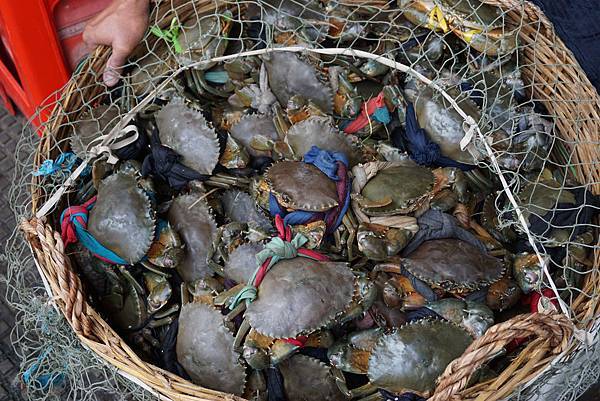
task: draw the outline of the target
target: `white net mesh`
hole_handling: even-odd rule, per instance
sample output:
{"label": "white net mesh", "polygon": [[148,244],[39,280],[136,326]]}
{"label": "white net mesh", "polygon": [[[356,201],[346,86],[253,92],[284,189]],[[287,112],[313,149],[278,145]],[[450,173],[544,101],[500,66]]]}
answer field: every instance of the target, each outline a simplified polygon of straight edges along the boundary
{"label": "white net mesh", "polygon": [[[331,115],[333,124],[348,133],[366,161],[392,159],[406,150],[421,164],[464,167],[466,180],[474,196],[464,209],[454,209],[455,215],[480,236],[497,256],[527,252],[532,258],[525,271],[540,278],[532,285],[536,291],[546,287],[560,296],[555,308],[564,311],[581,329],[590,330],[598,300],[598,199],[591,195],[600,189],[597,167],[599,143],[597,132],[586,132],[585,127],[594,127],[594,115],[564,113],[572,103],[582,107],[597,102],[592,92],[582,91],[576,99],[548,91],[548,87],[559,87],[566,66],[535,46],[563,52],[542,33],[547,27],[526,14],[525,3],[513,7],[512,16],[476,1],[271,1],[257,2],[159,2],[151,13],[151,28],[125,68],[122,83],[112,90],[101,85],[100,60],[85,61],[61,99],[66,107],[54,113],[39,131],[54,134],[41,142],[29,129],[24,132],[16,153],[18,164],[10,197],[18,221],[36,214],[45,215],[58,231],[61,210],[81,203],[94,193],[90,169],[94,158],[116,152],[122,129],[132,121],[149,120],[175,93],[203,111],[220,134],[223,148],[228,130],[246,113],[281,117],[285,128],[304,115]],[[41,358],[35,377],[58,372],[68,378],[64,395],[76,400],[108,397],[112,399],[147,399],[149,394],[134,388],[79,345],[77,338],[52,307],[43,287],[28,288],[26,276],[36,274],[29,251],[17,234],[8,248],[10,298],[21,316],[14,334],[22,353],[24,373]],[[577,343],[577,353],[553,365],[532,383],[518,388],[511,399],[549,398],[572,401],[598,378],[598,347]],[[380,96],[390,119],[366,112],[366,124],[355,124],[362,110]],[[407,124],[407,104],[414,104],[416,118],[429,139],[424,144]],[[254,149],[267,149],[274,158],[280,157],[277,140],[254,139]],[[55,395],[30,389],[32,400]],[[459,143],[465,134],[473,136],[462,150]],[[221,165],[233,166],[238,160],[221,158]],[[41,171],[33,169],[46,159],[51,160]],[[236,176],[230,167],[220,178]],[[74,143],[70,138],[73,132],[82,133]],[[29,387],[39,385],[39,380],[28,380]],[[272,106],[279,103],[281,115]]]}

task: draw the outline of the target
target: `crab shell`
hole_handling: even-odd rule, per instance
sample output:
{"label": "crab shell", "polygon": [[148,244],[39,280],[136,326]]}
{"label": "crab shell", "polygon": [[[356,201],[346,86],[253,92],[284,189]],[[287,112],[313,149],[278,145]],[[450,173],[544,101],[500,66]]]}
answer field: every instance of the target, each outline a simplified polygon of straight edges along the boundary
{"label": "crab shell", "polygon": [[308,356],[296,354],[278,364],[279,369],[283,377],[283,385],[288,401],[301,401],[312,400],[335,401],[343,401],[347,399],[340,391],[336,383],[336,378],[332,372],[332,368],[326,365],[317,359]]}
{"label": "crab shell", "polygon": [[328,114],[333,113],[333,93],[330,87],[319,79],[315,68],[308,63],[300,59],[299,55],[289,52],[272,52],[265,61],[265,65],[268,73],[269,86],[279,102],[285,106],[293,95],[299,95],[311,101],[319,107],[319,109]]}
{"label": "crab shell", "polygon": [[324,212],[338,205],[338,196],[335,182],[330,179],[316,167],[310,164],[296,161],[281,161],[272,165],[265,174],[265,178],[271,192],[275,195],[282,206],[297,210],[301,210],[315,212]]}
{"label": "crab shell", "polygon": [[294,258],[280,261],[271,268],[260,285],[257,299],[247,307],[245,314],[252,328],[261,334],[275,338],[285,338],[296,337],[301,334],[308,334],[329,324],[351,305],[355,289],[355,276],[345,263],[337,262],[321,262],[302,257]]}
{"label": "crab shell", "polygon": [[441,0],[442,7],[449,20],[453,20],[454,29],[452,30],[454,34],[469,44],[470,47],[489,56],[494,56],[508,54],[514,51],[518,44],[517,33],[517,29],[510,29],[503,23],[505,22],[501,9],[477,0]]}
{"label": "crab shell", "polygon": [[361,162],[359,154],[352,144],[347,136],[342,133],[328,122],[318,118],[313,117],[294,124],[289,130],[284,138],[293,151],[295,156],[300,159],[306,153],[310,150],[312,146],[316,146],[323,150],[329,151],[340,152],[346,155],[349,161],[351,167]]}
{"label": "crab shell", "polygon": [[136,59],[136,63],[129,76],[129,83],[136,97],[140,98],[146,95],[156,88],[164,77],[174,70],[176,63],[173,57],[170,57],[164,42],[159,41],[152,50],[147,52],[141,57]]}
{"label": "crab shell", "polygon": [[239,355],[234,350],[234,335],[223,325],[223,317],[220,312],[208,305],[200,303],[193,303],[182,306],[179,321],[179,330],[177,336],[176,352],[178,361],[190,376],[193,382],[199,385],[216,390],[239,395],[243,393],[246,379],[245,369],[239,362]]}
{"label": "crab shell", "polygon": [[294,1],[276,0],[266,0],[261,3],[261,15],[264,23],[273,27],[278,31],[285,33],[295,33],[300,31],[302,39],[306,39],[317,42],[324,39],[328,29],[327,28],[325,12],[321,4],[318,0],[298,0]]}
{"label": "crab shell", "polygon": [[456,21],[466,28],[489,30],[502,27],[504,22],[502,16],[502,10],[497,7],[483,3],[479,0],[438,0],[440,5],[443,7],[445,13],[452,19]]}
{"label": "crab shell", "polygon": [[230,135],[242,144],[251,156],[257,157],[260,156],[270,156],[270,152],[256,149],[251,146],[254,138],[258,135],[262,136],[268,140],[275,141],[279,138],[275,125],[272,118],[265,115],[253,115],[245,115],[235,124],[229,130]]}
{"label": "crab shell", "polygon": [[504,264],[498,259],[486,254],[467,242],[458,239],[450,238],[448,239],[438,239],[426,241],[402,261],[403,267],[407,269],[411,274],[430,285],[440,288],[453,293],[469,292],[491,284],[501,279],[505,270]]}
{"label": "crab shell", "polygon": [[[448,102],[440,94],[434,94],[433,89],[426,87],[419,93],[415,102],[415,111],[417,119],[420,125],[427,133],[429,139],[438,145],[443,155],[461,163],[474,165],[479,160],[483,158],[483,155],[476,153],[476,159],[470,152],[461,150],[460,143],[464,136],[463,124],[464,120]],[[479,108],[474,102],[464,95],[457,94],[456,91],[448,90],[451,95],[455,98],[460,108],[468,115],[474,118],[475,121],[480,121],[481,114]]]}
{"label": "crab shell", "polygon": [[486,297],[486,305],[493,310],[501,312],[508,309],[517,304],[522,297],[523,293],[516,281],[513,280],[507,277],[505,277],[497,282],[492,284],[489,288]]}
{"label": "crab shell", "polygon": [[368,362],[372,351],[383,332],[379,327],[350,333],[345,339],[336,343],[328,349],[328,359],[333,366],[343,371],[358,374],[367,374],[368,370]]}
{"label": "crab shell", "polygon": [[191,195],[182,195],[174,199],[168,212],[168,219],[175,229],[180,235],[186,247],[185,249],[186,253],[185,257],[177,267],[177,270],[184,281],[189,282],[199,279],[205,278],[213,273],[208,266],[207,259],[209,252],[211,246],[217,233],[217,226],[208,207],[202,200],[198,202],[198,196],[189,194]]}
{"label": "crab shell", "polygon": [[469,332],[472,337],[477,338],[481,337],[490,326],[494,325],[494,315],[491,309],[483,303],[467,300],[462,300],[454,298],[446,298],[431,302],[426,307],[448,320],[462,327]]}
{"label": "crab shell", "polygon": [[[196,14],[196,18],[187,21],[181,32],[176,39],[183,51],[175,56],[180,64],[184,65],[206,60],[223,55],[227,47],[229,42],[226,38],[230,25],[225,22],[224,19],[214,15],[204,16],[200,16]],[[203,70],[207,70],[216,64],[216,62],[206,62],[194,68]]]}
{"label": "crab shell", "polygon": [[98,190],[97,201],[89,214],[88,231],[104,246],[131,264],[137,263],[142,259],[149,249],[153,240],[155,228],[155,222],[150,200],[145,192],[139,187],[135,174],[123,171],[118,171],[101,181]]}
{"label": "crab shell", "polygon": [[406,324],[390,334],[384,335],[380,338],[373,350],[370,357],[368,375],[370,382],[377,387],[396,393],[412,392],[426,396],[434,390],[437,378],[442,374],[449,363],[461,355],[473,340],[466,331],[452,323],[439,320],[422,320],[417,322]]}
{"label": "crab shell", "polygon": [[96,257],[85,247],[78,242],[69,246],[70,254],[76,261],[80,273],[87,283],[94,283],[87,288],[96,301],[100,311],[106,315],[114,326],[122,330],[129,330],[138,328],[148,319],[148,315],[145,303],[141,295],[131,283],[123,277],[115,266]]}
{"label": "crab shell", "polygon": [[256,203],[254,200],[248,193],[234,189],[231,189],[224,192],[221,198],[221,202],[223,207],[223,213],[231,222],[246,223],[253,227],[256,227],[266,232],[273,232],[273,227],[270,220],[261,209],[258,208]]}
{"label": "crab shell", "polygon": [[481,72],[470,79],[473,85],[474,90],[469,93],[470,98],[479,98],[481,102],[485,105],[485,114],[491,121],[495,127],[503,129],[510,133],[512,129],[512,123],[516,110],[515,91],[505,83],[499,75],[494,72]]}
{"label": "crab shell", "polygon": [[229,257],[224,266],[224,274],[226,278],[233,280],[238,283],[246,283],[249,281],[257,267],[256,262],[256,254],[264,248],[264,245],[259,243],[246,243],[248,244],[243,244],[234,249],[229,255]]}
{"label": "crab shell", "polygon": [[69,138],[71,149],[79,158],[84,158],[89,145],[95,139],[102,135],[108,134],[118,123],[120,113],[119,108],[115,105],[100,105],[82,114],[79,120],[72,124],[73,133]]}
{"label": "crab shell", "polygon": [[551,211],[557,209],[558,203],[575,205],[577,203],[573,193],[552,178],[541,177],[537,182],[527,184],[517,195],[517,200],[519,204],[524,218],[528,221],[532,215],[541,218]]}
{"label": "crab shell", "polygon": [[202,174],[211,174],[219,159],[220,148],[216,132],[207,122],[201,112],[190,107],[180,98],[174,98],[156,114],[156,122],[159,132],[159,136],[163,145],[170,147],[182,156],[182,163]]}
{"label": "crab shell", "polygon": [[386,206],[368,207],[368,203],[361,205],[361,209],[369,216],[387,216],[397,214],[406,214],[414,211],[425,205],[432,195],[436,182],[436,178],[433,172],[429,168],[417,165],[411,162],[403,163],[398,161],[398,165],[378,171],[376,175],[371,179],[367,183],[361,191],[361,196],[368,201],[379,202],[387,199],[391,202]]}

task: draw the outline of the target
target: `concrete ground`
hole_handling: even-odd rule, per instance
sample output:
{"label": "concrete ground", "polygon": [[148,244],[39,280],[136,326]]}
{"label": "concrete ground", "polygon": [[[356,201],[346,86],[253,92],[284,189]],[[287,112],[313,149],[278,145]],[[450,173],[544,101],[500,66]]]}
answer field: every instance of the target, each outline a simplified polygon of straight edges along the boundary
{"label": "concrete ground", "polygon": [[[10,210],[7,198],[13,175],[14,165],[14,152],[17,140],[21,133],[24,122],[23,118],[11,116],[4,108],[0,107],[0,254],[3,254],[5,244],[15,227],[14,217]],[[14,313],[8,306],[4,298],[5,289],[0,287],[0,401],[23,401],[20,390],[14,386],[14,381],[19,370],[20,361],[13,348],[10,341],[10,333],[14,323]],[[600,401],[600,383],[587,391],[578,401]],[[0,259],[0,275],[4,275],[6,271],[6,265]]]}
{"label": "concrete ground", "polygon": [[[0,254],[4,253],[4,247],[15,226],[15,222],[7,198],[12,179],[14,166],[14,150],[22,128],[23,120],[10,115],[4,108],[0,107]],[[14,314],[5,301],[4,297],[5,289],[0,287],[0,401],[19,401],[23,399],[19,391],[14,387],[13,382],[19,370],[20,361],[14,350],[10,340],[10,333],[14,324]],[[0,260],[0,275],[5,275],[6,265]]]}

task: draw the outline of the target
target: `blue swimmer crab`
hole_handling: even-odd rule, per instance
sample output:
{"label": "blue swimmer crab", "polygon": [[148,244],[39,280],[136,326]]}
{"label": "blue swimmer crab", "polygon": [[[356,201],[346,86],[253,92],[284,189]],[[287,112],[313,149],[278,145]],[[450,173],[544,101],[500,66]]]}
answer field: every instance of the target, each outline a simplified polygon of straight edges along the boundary
{"label": "blue swimmer crab", "polygon": [[355,276],[345,263],[337,262],[321,262],[301,257],[279,261],[266,275],[259,288],[257,299],[246,308],[245,316],[251,327],[261,334],[275,338],[294,338],[300,335],[311,333],[330,324],[347,309],[351,306],[356,289]]}
{"label": "blue swimmer crab", "polygon": [[154,329],[171,324],[174,319],[173,314],[177,312],[180,307],[176,304],[166,308],[172,293],[170,285],[165,277],[147,271],[142,274],[144,285],[140,285],[129,271],[130,267],[126,269],[121,266],[112,265],[97,258],[81,244],[70,245],[70,254],[74,259],[78,267],[78,271],[87,282],[92,284],[87,288],[99,310],[118,330],[131,340],[147,355],[152,355],[153,348],[158,348],[160,343],[153,333]]}
{"label": "blue swimmer crab", "polygon": [[336,384],[336,376],[333,370],[335,369],[314,358],[303,355],[295,355],[290,358],[280,363],[278,367],[283,378],[283,385],[286,397],[288,401],[320,400],[326,401],[343,401],[348,399],[340,391]]}
{"label": "blue swimmer crab", "polygon": [[467,300],[462,300],[454,298],[446,298],[430,302],[425,306],[445,319],[462,327],[475,339],[481,337],[494,323],[494,315],[491,309],[483,303]]}
{"label": "blue swimmer crab", "polygon": [[348,156],[350,168],[360,162],[361,158],[359,153],[348,137],[341,132],[328,121],[318,117],[310,117],[291,126],[285,135],[285,141],[290,147],[296,160],[298,160],[311,149],[312,146],[316,146],[322,150],[340,152]]}
{"label": "blue swimmer crab", "polygon": [[275,39],[277,43],[283,43],[290,44],[300,42],[319,42],[323,40],[327,32],[326,18],[324,14],[324,10],[319,1],[313,0],[299,0],[295,1],[273,0],[267,0],[262,2],[259,16],[263,22],[275,30]]}
{"label": "blue swimmer crab", "polygon": [[263,150],[261,146],[257,146],[258,143],[271,142],[275,142],[280,138],[272,118],[266,115],[256,114],[250,115],[245,115],[236,123],[229,130],[230,135],[242,144],[251,156],[257,157],[260,156],[270,156],[271,152],[267,150]]}

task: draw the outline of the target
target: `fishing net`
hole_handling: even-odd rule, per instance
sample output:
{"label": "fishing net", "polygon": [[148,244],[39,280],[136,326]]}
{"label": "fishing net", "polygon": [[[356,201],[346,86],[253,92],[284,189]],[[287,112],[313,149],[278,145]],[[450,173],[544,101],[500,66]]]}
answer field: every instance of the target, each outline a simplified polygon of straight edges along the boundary
{"label": "fishing net", "polygon": [[[564,338],[545,325],[530,333],[551,333],[536,339],[498,376],[465,389],[466,380],[459,386],[463,399],[539,399],[574,400],[599,378],[600,352],[596,342],[600,254],[598,232],[600,181],[597,93],[542,13],[529,3],[515,0],[491,1],[493,12],[476,1],[277,1],[170,1],[153,2],[149,30],[124,69],[122,84],[110,89],[102,84],[102,72],[110,51],[100,48],[82,62],[69,83],[57,94],[58,99],[39,112],[49,118],[41,127],[26,127],[16,150],[17,165],[10,197],[17,222],[27,222],[25,236],[16,231],[7,247],[8,298],[17,311],[18,321],[12,337],[23,360],[20,381],[30,399],[151,399],[157,393],[172,399],[184,399],[182,394],[221,399],[217,392],[202,392],[126,353],[128,349],[91,307],[58,238],[60,212],[69,206],[81,204],[91,192],[92,161],[98,158],[111,159],[126,149],[134,152],[132,131],[126,129],[137,115],[152,115],[175,91],[210,112],[214,125],[228,126],[236,116],[235,111],[210,108],[227,98],[237,107],[270,114],[274,98],[263,75],[280,73],[283,87],[295,81],[283,71],[261,70],[263,60],[282,60],[292,53],[306,60],[302,72],[307,78],[287,91],[273,91],[286,102],[297,92],[312,92],[315,107],[335,115],[339,127],[359,126],[353,133],[357,143],[390,160],[399,152],[409,152],[418,163],[435,166],[478,166],[464,169],[470,186],[490,195],[471,215],[454,212],[460,222],[476,231],[484,228],[493,242],[512,235],[513,253],[528,252],[538,267],[535,288],[542,296],[530,311],[565,316],[573,323],[564,333],[575,333]],[[427,132],[444,110],[464,117],[452,146],[438,145],[419,134],[418,127],[410,126],[410,98],[414,102],[419,125]],[[97,137],[70,141],[73,132],[83,121]],[[418,105],[418,92],[442,108],[432,112]],[[388,112],[385,116],[367,108],[379,99]],[[388,146],[375,149],[377,137]],[[491,211],[491,216],[484,225],[481,217]],[[110,105],[99,114],[98,104]],[[394,93],[402,87],[403,96]]]}

